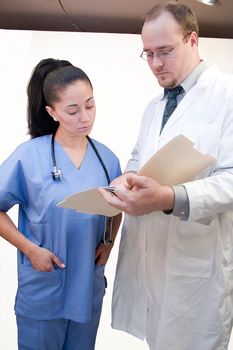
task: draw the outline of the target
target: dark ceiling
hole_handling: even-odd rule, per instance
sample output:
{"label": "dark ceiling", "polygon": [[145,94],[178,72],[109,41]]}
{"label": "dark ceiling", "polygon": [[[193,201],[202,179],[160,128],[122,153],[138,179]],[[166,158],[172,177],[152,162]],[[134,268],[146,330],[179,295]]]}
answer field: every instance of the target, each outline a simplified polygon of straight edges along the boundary
{"label": "dark ceiling", "polygon": [[[0,0],[0,29],[38,30],[49,31],[70,31],[93,32],[120,33],[140,33],[142,22],[141,18],[144,13],[154,5],[158,1],[154,0]],[[221,6],[213,7],[202,4],[195,0],[176,1],[181,2],[189,6],[196,12],[199,19],[200,29],[200,36],[204,37],[227,38],[233,38],[233,0],[221,0]],[[161,0],[160,3],[167,3],[167,0]]]}

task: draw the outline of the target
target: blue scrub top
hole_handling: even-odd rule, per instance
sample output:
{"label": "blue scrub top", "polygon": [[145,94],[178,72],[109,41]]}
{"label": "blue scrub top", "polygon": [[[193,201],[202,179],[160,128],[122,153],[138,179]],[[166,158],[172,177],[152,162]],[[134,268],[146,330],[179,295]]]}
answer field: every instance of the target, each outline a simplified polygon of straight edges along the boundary
{"label": "blue scrub top", "polygon": [[[97,245],[101,242],[104,228],[104,217],[99,215],[91,215],[77,212],[73,210],[60,208],[55,205],[66,197],[85,189],[107,185],[107,180],[103,169],[92,147],[88,144],[87,150],[80,168],[76,167],[67,154],[59,144],[55,142],[55,153],[57,165],[61,169],[63,177],[61,181],[53,181],[51,174],[52,169],[51,146],[51,134],[32,139],[20,145],[6,161],[0,166],[0,210],[6,212],[15,204],[19,204],[19,217],[18,228],[26,237],[41,247],[47,248],[60,258],[66,266],[64,270],[54,266],[54,272],[39,272],[34,269],[29,260],[22,252],[18,251],[18,289],[16,297],[15,310],[16,314],[35,319],[41,319],[46,320],[60,318],[70,319],[77,322],[86,322],[90,320],[91,316],[102,300],[104,293],[104,267],[95,266],[95,252]],[[97,141],[93,140],[106,166],[111,180],[121,174],[119,162],[116,156],[105,146]]]}

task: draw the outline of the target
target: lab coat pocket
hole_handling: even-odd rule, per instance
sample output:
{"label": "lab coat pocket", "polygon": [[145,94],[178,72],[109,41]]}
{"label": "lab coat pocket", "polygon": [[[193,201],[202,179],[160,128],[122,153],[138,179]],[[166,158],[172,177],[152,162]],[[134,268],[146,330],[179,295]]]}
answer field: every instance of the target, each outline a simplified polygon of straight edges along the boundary
{"label": "lab coat pocket", "polygon": [[197,123],[196,121],[192,123],[188,122],[184,123],[182,127],[182,134],[191,140],[194,144],[196,149],[205,154],[210,154],[217,159],[219,142],[221,134],[221,126],[217,125],[216,121],[216,116],[214,115],[206,122],[201,122]]}
{"label": "lab coat pocket", "polygon": [[21,265],[20,269],[19,278],[19,287],[18,292],[26,297],[32,302],[46,303],[57,300],[57,299],[61,298],[63,291],[64,281],[64,277],[65,271],[62,269],[58,269],[51,272],[40,272],[26,265]]}
{"label": "lab coat pocket", "polygon": [[102,306],[103,296],[104,298],[105,293],[105,289],[107,286],[107,282],[106,278],[104,274],[105,265],[95,265],[94,275],[93,290],[93,305],[92,312],[94,313],[98,311]]}
{"label": "lab coat pocket", "polygon": [[213,266],[215,247],[217,234],[219,227],[219,223],[217,218],[202,220],[202,222],[194,222],[190,223],[178,220],[175,228],[171,235],[169,251],[170,252],[167,265],[167,273],[172,275],[193,277],[210,278]]}

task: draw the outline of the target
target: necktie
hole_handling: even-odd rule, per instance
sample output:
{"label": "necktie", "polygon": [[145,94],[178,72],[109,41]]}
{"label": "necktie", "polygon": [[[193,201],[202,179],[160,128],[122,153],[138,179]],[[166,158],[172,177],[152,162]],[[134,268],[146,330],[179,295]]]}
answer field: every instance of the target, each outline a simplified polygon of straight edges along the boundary
{"label": "necktie", "polygon": [[177,99],[178,95],[182,93],[184,91],[182,87],[182,86],[179,85],[174,88],[170,89],[167,89],[168,93],[167,94],[167,100],[165,108],[163,115],[162,123],[160,132],[161,134],[161,132],[169,118],[177,106]]}

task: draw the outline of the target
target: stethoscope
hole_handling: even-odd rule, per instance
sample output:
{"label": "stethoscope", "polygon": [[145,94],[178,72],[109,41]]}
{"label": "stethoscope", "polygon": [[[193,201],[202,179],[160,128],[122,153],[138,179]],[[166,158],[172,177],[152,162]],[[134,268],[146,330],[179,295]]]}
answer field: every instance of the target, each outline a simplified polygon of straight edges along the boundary
{"label": "stethoscope", "polygon": [[[61,170],[57,166],[55,154],[55,147],[54,142],[56,133],[53,133],[51,140],[51,154],[53,166],[53,170],[51,173],[52,179],[55,181],[61,181],[62,179],[62,174]],[[105,226],[103,238],[103,242],[106,246],[112,243],[112,232],[113,218],[105,217]],[[108,184],[109,185],[111,181],[109,175],[109,174],[103,160],[100,155],[95,145],[89,136],[86,136],[87,139],[94,151],[104,171]]]}
{"label": "stethoscope", "polygon": [[[55,141],[55,132],[52,136],[51,141],[51,152],[53,167],[53,171],[51,172],[52,178],[55,181],[61,181],[62,179],[62,174],[61,169],[58,168],[56,163],[55,152],[54,139]],[[90,140],[89,136],[85,136],[92,147],[103,169],[107,180],[108,184],[109,185],[111,181],[106,167],[95,145],[91,139]]]}

